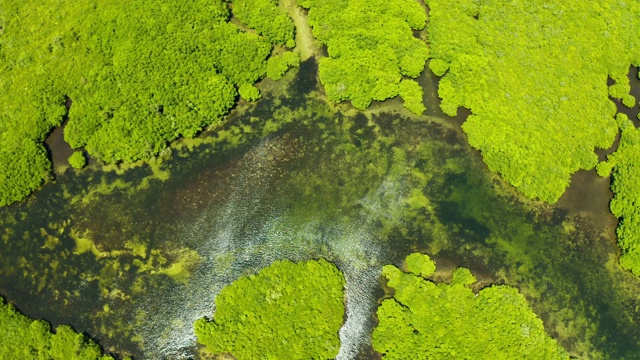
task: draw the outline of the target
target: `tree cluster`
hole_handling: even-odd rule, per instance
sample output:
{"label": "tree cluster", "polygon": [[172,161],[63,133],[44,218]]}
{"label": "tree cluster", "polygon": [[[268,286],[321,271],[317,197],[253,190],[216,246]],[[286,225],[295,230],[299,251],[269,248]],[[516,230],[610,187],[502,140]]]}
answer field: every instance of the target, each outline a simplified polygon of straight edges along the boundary
{"label": "tree cluster", "polygon": [[84,155],[81,151],[76,151],[69,157],[68,161],[71,167],[75,168],[76,169],[82,169],[86,164],[86,159]]}
{"label": "tree cluster", "polygon": [[277,80],[281,78],[291,67],[299,67],[300,63],[300,57],[297,53],[289,52],[284,52],[282,54],[270,57],[267,62],[267,67],[266,69],[267,77],[273,80]]}
{"label": "tree cluster", "polygon": [[343,290],[345,283],[342,273],[332,264],[324,260],[299,262],[277,261],[268,267],[253,275],[242,277],[223,289],[216,297],[216,310],[211,321],[203,318],[196,321],[195,330],[199,342],[205,345],[212,354],[230,353],[237,359],[325,359],[334,358],[338,353],[340,346],[338,333],[343,323],[344,310],[344,297]]}
{"label": "tree cluster", "polygon": [[295,29],[293,22],[284,9],[278,6],[278,0],[231,0],[233,15],[241,22],[267,38],[275,45],[285,45],[290,48],[295,47],[295,39],[294,35]]}
{"label": "tree cluster", "polygon": [[[42,143],[52,127],[60,125],[64,116],[68,113],[69,121],[65,129],[65,140],[74,148],[84,148],[88,154],[108,163],[153,158],[178,136],[193,137],[204,128],[219,121],[235,103],[240,87],[248,98],[256,99],[255,88],[249,87],[266,75],[268,58],[272,49],[270,39],[243,31],[229,21],[229,5],[221,0],[201,1],[117,0],[98,5],[95,1],[47,1],[36,4],[14,0],[0,0],[0,74],[0,206],[22,199],[49,177],[51,166]],[[260,12],[253,16],[266,23],[272,12]],[[71,108],[64,107],[68,98],[72,100]],[[292,26],[291,19],[280,20]]]}
{"label": "tree cluster", "polygon": [[[430,10],[429,39],[431,56],[430,67],[437,75],[443,76],[439,85],[439,95],[442,99],[441,108],[447,115],[456,116],[458,106],[468,108],[472,113],[463,126],[470,144],[481,151],[485,162],[491,170],[499,173],[526,196],[552,203],[556,202],[569,184],[571,174],[581,169],[592,169],[598,161],[593,149],[611,147],[616,134],[615,107],[609,96],[621,98],[628,107],[635,102],[629,91],[627,74],[630,64],[640,65],[640,3],[611,0],[598,0],[587,6],[576,0],[528,1],[426,0]],[[611,88],[607,88],[607,76],[616,82]]]}
{"label": "tree cluster", "polygon": [[426,12],[416,0],[330,0],[304,0],[299,3],[309,10],[308,17],[315,37],[327,47],[329,57],[320,59],[319,77],[329,99],[334,102],[349,100],[355,108],[364,109],[369,106],[372,100],[380,101],[400,95],[404,99],[408,109],[418,114],[425,110],[422,104],[422,91],[416,82],[402,77],[416,78],[423,72],[428,55],[427,44],[413,36],[413,31],[424,28],[426,20]]}
{"label": "tree cluster", "polygon": [[567,353],[551,338],[545,333],[542,321],[529,308],[525,299],[516,289],[508,286],[492,286],[474,294],[470,287],[476,280],[467,268],[459,268],[454,271],[451,284],[432,282],[424,278],[435,272],[435,267],[427,255],[413,254],[407,258],[406,264],[409,274],[389,264],[383,268],[383,274],[388,280],[388,286],[394,289],[393,297],[383,301],[377,312],[379,323],[373,334],[373,347],[387,359],[408,359],[420,354],[419,358],[441,359],[569,359]]}
{"label": "tree cluster", "polygon": [[49,323],[41,320],[33,320],[17,311],[13,305],[7,304],[0,297],[0,328],[2,332],[0,343],[0,358],[5,359],[69,360],[113,360],[112,356],[102,355],[102,349],[91,339],[74,331],[71,327],[64,325],[58,326],[52,334]]}
{"label": "tree cluster", "polygon": [[606,162],[600,163],[597,167],[598,173],[602,176],[612,175],[611,191],[615,194],[609,206],[612,213],[620,219],[616,232],[622,253],[619,261],[622,267],[631,271],[636,275],[640,276],[640,132],[626,115],[618,114],[617,119],[621,132],[620,142],[615,154],[609,155]]}

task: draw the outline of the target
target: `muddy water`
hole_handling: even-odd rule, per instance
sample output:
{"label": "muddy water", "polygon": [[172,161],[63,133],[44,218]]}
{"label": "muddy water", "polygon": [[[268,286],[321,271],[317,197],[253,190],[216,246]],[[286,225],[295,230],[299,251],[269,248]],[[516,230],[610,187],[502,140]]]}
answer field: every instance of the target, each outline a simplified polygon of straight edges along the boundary
{"label": "muddy water", "polygon": [[56,127],[52,132],[46,139],[45,143],[49,151],[50,157],[52,161],[54,168],[57,172],[60,168],[69,167],[68,158],[73,154],[73,150],[68,143],[65,142],[64,137],[64,133],[63,126],[59,127]]}
{"label": "muddy water", "polygon": [[439,277],[446,280],[455,266],[468,266],[484,284],[504,283],[519,287],[548,329],[575,356],[590,358],[631,358],[640,353],[640,332],[635,325],[640,318],[635,309],[640,283],[615,265],[617,246],[603,234],[602,225],[590,220],[588,212],[599,212],[602,204],[593,205],[579,194],[607,185],[586,181],[557,208],[519,200],[488,172],[476,153],[469,148],[457,122],[441,117],[434,99],[436,81],[430,74],[421,78],[431,115],[414,122],[394,112],[346,117],[317,99],[316,63],[306,61],[284,94],[267,95],[252,108],[235,114],[220,133],[206,135],[199,145],[185,140],[162,165],[138,167],[119,174],[89,168],[78,174],[63,174],[28,201],[0,210],[0,292],[29,316],[48,319],[55,325],[65,323],[94,336],[109,352],[134,355],[136,359],[176,359],[197,357],[192,321],[215,313],[214,295],[239,276],[257,271],[278,258],[298,260],[323,257],[338,264],[347,279],[347,320],[341,332],[341,359],[374,358],[370,342],[377,304],[383,294],[379,274],[383,264],[398,264],[412,251],[427,251],[439,265]]}
{"label": "muddy water", "polygon": [[617,219],[609,212],[609,204],[614,194],[610,191],[610,178],[605,178],[598,176],[594,169],[589,171],[579,171],[572,175],[571,185],[558,201],[557,205],[562,208],[566,209],[575,214],[581,214],[589,217],[595,228],[603,232],[604,236],[615,242],[615,229],[618,223]]}

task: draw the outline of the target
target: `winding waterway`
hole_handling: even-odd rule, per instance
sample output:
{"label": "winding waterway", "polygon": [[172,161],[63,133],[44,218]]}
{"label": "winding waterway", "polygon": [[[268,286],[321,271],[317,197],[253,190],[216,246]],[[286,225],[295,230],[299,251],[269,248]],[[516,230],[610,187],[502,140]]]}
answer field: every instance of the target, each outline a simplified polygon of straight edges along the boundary
{"label": "winding waterway", "polygon": [[[437,80],[427,71],[420,80],[425,89],[428,114],[417,119],[392,103],[377,104],[364,114],[345,115],[324,103],[316,81],[317,66],[313,57],[280,85],[265,80],[262,101],[235,109],[226,125],[197,139],[176,142],[171,158],[153,166],[145,165],[115,171],[94,166],[79,172],[69,169],[24,202],[0,210],[0,293],[28,316],[47,319],[54,325],[65,324],[92,335],[109,352],[132,355],[137,359],[172,359],[200,357],[191,325],[198,317],[213,316],[215,294],[241,275],[250,274],[278,259],[300,260],[323,257],[335,263],[345,273],[347,317],[340,334],[342,342],[339,359],[374,358],[369,342],[378,303],[384,295],[379,272],[384,264],[398,264],[412,251],[426,251],[438,262],[437,278],[447,280],[455,266],[467,266],[478,276],[480,287],[499,282],[517,286],[544,321],[547,330],[576,357],[619,359],[640,356],[639,300],[640,280],[619,268],[612,220],[606,208],[608,181],[578,180],[556,207],[523,200],[512,188],[486,169],[478,153],[468,147],[460,126],[467,114],[449,120],[437,109]],[[583,201],[593,195],[598,201]]]}

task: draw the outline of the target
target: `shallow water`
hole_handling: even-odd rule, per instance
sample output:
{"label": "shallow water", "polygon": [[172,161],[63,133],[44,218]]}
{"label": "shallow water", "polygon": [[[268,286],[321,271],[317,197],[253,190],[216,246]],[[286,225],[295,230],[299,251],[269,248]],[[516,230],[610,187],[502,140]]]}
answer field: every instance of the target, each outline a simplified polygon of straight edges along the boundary
{"label": "shallow water", "polygon": [[475,151],[469,148],[459,126],[465,115],[452,120],[444,118],[437,107],[434,77],[427,72],[422,78],[429,114],[416,120],[405,114],[380,111],[350,117],[337,112],[318,99],[315,61],[309,60],[289,84],[245,110],[236,110],[222,132],[204,135],[200,140],[178,142],[171,159],[156,166],[140,166],[118,174],[95,169],[66,172],[27,201],[0,210],[0,235],[0,293],[29,316],[48,319],[55,325],[66,323],[95,337],[108,351],[145,358],[173,359],[198,357],[192,324],[197,318],[213,315],[215,293],[240,276],[254,272],[281,258],[300,260],[323,257],[336,263],[346,276],[347,321],[340,333],[342,344],[339,359],[373,358],[370,341],[376,307],[383,294],[380,275],[382,264],[399,264],[412,251],[427,251],[439,266],[438,278],[446,279],[457,265],[471,268],[482,284],[505,283],[518,287],[544,321],[549,332],[577,357],[618,359],[640,356],[637,303],[640,281],[617,267],[617,247],[610,231],[611,220],[598,220],[606,200],[608,184],[579,178],[557,208],[519,199],[512,188],[488,172]]}

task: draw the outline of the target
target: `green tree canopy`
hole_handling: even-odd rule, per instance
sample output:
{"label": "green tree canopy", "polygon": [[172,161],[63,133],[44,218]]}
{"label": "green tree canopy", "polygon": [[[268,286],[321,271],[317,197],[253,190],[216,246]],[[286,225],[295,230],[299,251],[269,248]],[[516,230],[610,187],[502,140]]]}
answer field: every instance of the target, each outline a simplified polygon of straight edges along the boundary
{"label": "green tree canopy", "polygon": [[609,156],[606,162],[598,164],[598,173],[603,176],[607,176],[612,172],[613,179],[611,185],[614,196],[610,204],[611,211],[619,220],[617,231],[618,243],[621,249],[620,265],[624,268],[630,270],[636,275],[640,276],[640,130],[635,127],[625,114],[617,114],[617,121],[621,131],[620,143],[615,153]]}
{"label": "green tree canopy", "polygon": [[285,52],[279,55],[270,57],[267,62],[267,69],[266,67],[267,77],[273,80],[277,80],[281,78],[291,67],[299,67],[300,63],[300,57],[297,53],[291,52]]}
{"label": "green tree canopy", "polygon": [[345,282],[343,275],[335,266],[323,260],[295,263],[288,261],[278,261],[254,275],[242,277],[223,289],[216,297],[216,309],[213,320],[200,319],[195,322],[195,331],[199,341],[213,354],[231,353],[236,359],[325,359],[334,358],[338,353],[340,346],[338,332],[342,325],[344,313],[344,298],[343,289]]}
{"label": "green tree canopy", "polygon": [[0,296],[0,329],[2,329],[2,336],[0,336],[0,359],[30,359],[53,360],[114,360],[111,356],[103,355],[100,347],[94,341],[82,334],[75,332],[71,327],[64,325],[59,326],[55,329],[55,333],[51,333],[49,323],[41,320],[33,320],[17,311],[13,305],[7,304]]}
{"label": "green tree canopy", "polygon": [[330,0],[304,0],[299,3],[309,10],[309,22],[312,27],[314,36],[327,46],[329,57],[320,59],[320,78],[329,99],[334,102],[349,100],[355,108],[364,109],[374,100],[381,101],[398,95],[402,96],[408,109],[418,114],[425,110],[422,101],[422,88],[409,82],[401,84],[403,76],[414,78],[419,76],[424,69],[428,53],[426,44],[413,36],[412,30],[424,29],[426,18],[425,11],[416,0]]}
{"label": "green tree canopy", "polygon": [[454,270],[452,284],[440,283],[436,284],[421,277],[432,273],[435,268],[427,255],[413,254],[407,257],[407,266],[411,273],[406,273],[391,265],[385,266],[382,273],[388,280],[388,286],[394,289],[393,297],[383,301],[377,312],[379,323],[373,334],[373,347],[387,359],[403,359],[416,358],[439,359],[568,359],[566,352],[551,338],[546,334],[541,320],[529,308],[525,299],[515,288],[504,286],[492,286],[474,294],[469,285],[477,281],[467,269],[461,268]]}
{"label": "green tree canopy", "polygon": [[231,0],[233,15],[240,21],[267,38],[274,44],[281,45],[286,45],[290,48],[295,47],[295,41],[294,34],[295,28],[293,22],[284,9],[278,6],[278,0]]}
{"label": "green tree canopy", "polygon": [[[193,137],[205,127],[217,123],[235,103],[238,87],[254,83],[266,75],[267,60],[273,48],[268,38],[242,31],[235,25],[228,22],[229,12],[226,2],[218,0],[177,1],[146,0],[134,1],[117,0],[101,3],[94,1],[46,0],[35,3],[15,0],[0,0],[0,74],[0,206],[19,200],[38,187],[49,175],[51,166],[42,143],[52,127],[60,125],[63,117],[68,111],[69,121],[65,129],[65,139],[74,148],[84,147],[90,155],[108,163],[149,159],[165,148],[168,142],[180,136]],[[68,97],[73,101],[69,111],[65,106]]]}
{"label": "green tree canopy", "polygon": [[[485,162],[491,170],[499,173],[526,196],[552,203],[557,201],[570,182],[570,175],[580,169],[592,169],[598,161],[593,149],[611,147],[616,134],[615,107],[608,96],[627,97],[625,103],[630,103],[627,73],[631,64],[640,66],[640,1],[599,0],[590,2],[588,7],[578,0],[525,1],[426,0],[430,10],[429,35],[431,58],[430,67],[437,75],[444,75],[439,84],[439,95],[442,99],[441,108],[446,114],[455,115],[458,107],[469,108],[472,114],[463,125],[470,144],[481,151]],[[607,76],[616,81],[611,90],[607,89]]]}
{"label": "green tree canopy", "polygon": [[82,169],[86,164],[86,159],[82,151],[75,151],[69,158],[68,160],[71,167],[78,169]]}

